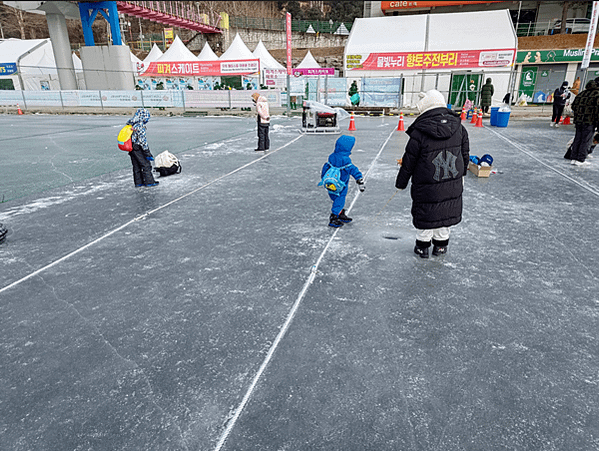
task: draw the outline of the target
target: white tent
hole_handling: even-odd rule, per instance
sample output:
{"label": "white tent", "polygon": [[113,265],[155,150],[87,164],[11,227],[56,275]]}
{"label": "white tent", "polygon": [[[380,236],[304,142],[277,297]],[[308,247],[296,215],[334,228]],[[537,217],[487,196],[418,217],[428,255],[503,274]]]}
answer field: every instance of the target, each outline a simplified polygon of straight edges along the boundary
{"label": "white tent", "polygon": [[312,55],[310,51],[308,51],[301,63],[295,68],[304,69],[308,69],[319,68],[321,67],[317,62]]}
{"label": "white tent", "polygon": [[260,69],[285,69],[285,67],[276,60],[268,51],[261,40],[260,40],[256,48],[253,53],[253,58],[260,58]]}
{"label": "white tent", "polygon": [[139,59],[132,51],[130,54],[131,63],[133,72],[136,73],[137,73],[138,67],[143,63],[141,59]]}
{"label": "white tent", "polygon": [[350,34],[346,26],[342,23],[334,33],[336,35],[348,35]]}
{"label": "white tent", "polygon": [[200,61],[215,61],[219,59],[218,57],[209,46],[208,42],[206,42],[202,50],[198,56],[197,59]]}
{"label": "white tent", "polygon": [[159,59],[163,54],[163,53],[158,47],[155,43],[149,53],[143,61],[143,63],[147,66],[152,62],[153,62]]}
{"label": "white tent", "polygon": [[[415,105],[418,92],[436,88],[444,94],[449,93],[453,72],[470,72],[480,74],[485,78],[484,72],[493,72],[492,78],[498,103],[508,90],[510,73],[517,49],[517,39],[509,12],[505,10],[368,18],[356,19],[344,49],[344,72],[346,77],[358,79],[365,77],[399,77],[402,73],[405,78],[404,105]],[[440,76],[422,77],[423,70],[433,73],[440,73]],[[464,31],[471,29],[487,30],[487,32],[471,34]]]}
{"label": "white tent", "polygon": [[225,52],[219,59],[225,61],[235,60],[235,61],[239,60],[256,59],[256,58],[248,48],[242,40],[238,33],[229,47]]}
{"label": "white tent", "polygon": [[154,61],[161,62],[188,61],[198,61],[198,58],[186,47],[177,35],[169,48],[164,52],[164,54]]}
{"label": "white tent", "polygon": [[0,75],[0,80],[11,80],[15,90],[22,90],[60,89],[58,80],[56,64],[54,59],[52,45],[49,39],[44,39],[24,40],[11,38],[0,42],[0,67],[2,67],[4,75]]}

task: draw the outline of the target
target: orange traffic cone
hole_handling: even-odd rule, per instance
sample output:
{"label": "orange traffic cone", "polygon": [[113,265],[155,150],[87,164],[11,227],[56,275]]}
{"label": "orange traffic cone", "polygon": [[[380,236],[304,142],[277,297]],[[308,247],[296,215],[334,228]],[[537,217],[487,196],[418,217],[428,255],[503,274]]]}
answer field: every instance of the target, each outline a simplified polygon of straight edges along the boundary
{"label": "orange traffic cone", "polygon": [[482,111],[479,111],[478,116],[477,123],[476,121],[475,127],[483,127],[483,121],[482,123],[483,116]]}
{"label": "orange traffic cone", "polygon": [[461,118],[462,121],[466,119],[466,111],[465,104],[462,109]]}
{"label": "orange traffic cone", "polygon": [[19,105],[20,104],[17,104],[18,110],[18,115],[22,115],[24,114],[21,109]]}
{"label": "orange traffic cone", "polygon": [[400,116],[398,126],[397,131],[405,131],[404,122],[404,117],[403,112],[400,112]]}
{"label": "orange traffic cone", "polygon": [[472,124],[476,124],[477,120],[477,110],[478,109],[474,108],[471,121],[470,123]]}
{"label": "orange traffic cone", "polygon": [[563,121],[563,125],[569,125],[571,124],[570,117],[568,116],[567,115]]}
{"label": "orange traffic cone", "polygon": [[348,131],[356,131],[354,116],[354,112],[351,113],[349,128]]}

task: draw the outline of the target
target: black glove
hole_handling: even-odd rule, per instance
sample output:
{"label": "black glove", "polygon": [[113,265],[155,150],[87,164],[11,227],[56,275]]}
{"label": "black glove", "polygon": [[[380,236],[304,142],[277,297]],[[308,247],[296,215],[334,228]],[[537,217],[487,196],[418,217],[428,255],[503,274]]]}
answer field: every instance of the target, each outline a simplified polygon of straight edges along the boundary
{"label": "black glove", "polygon": [[365,188],[364,181],[363,179],[360,179],[355,182],[358,184],[358,185],[360,192],[364,192]]}

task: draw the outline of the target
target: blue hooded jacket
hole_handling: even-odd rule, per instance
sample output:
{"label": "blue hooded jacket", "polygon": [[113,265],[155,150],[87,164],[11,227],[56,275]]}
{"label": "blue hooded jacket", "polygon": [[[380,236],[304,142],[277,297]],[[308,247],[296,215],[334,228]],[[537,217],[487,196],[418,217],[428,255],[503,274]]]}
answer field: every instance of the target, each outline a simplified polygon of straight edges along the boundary
{"label": "blue hooded jacket", "polygon": [[150,118],[150,114],[145,108],[139,108],[136,112],[132,118],[126,122],[132,126],[133,132],[131,137],[132,143],[139,145],[144,151],[149,151],[149,147],[147,143],[146,136],[146,125]]}
{"label": "blue hooded jacket", "polygon": [[326,162],[322,168],[321,179],[331,166],[340,167],[348,165],[352,165],[340,171],[340,177],[343,182],[347,183],[351,174],[357,181],[363,178],[362,174],[358,168],[352,163],[350,156],[352,150],[355,143],[355,137],[346,135],[343,135],[337,139],[334,152],[329,156],[327,164]]}

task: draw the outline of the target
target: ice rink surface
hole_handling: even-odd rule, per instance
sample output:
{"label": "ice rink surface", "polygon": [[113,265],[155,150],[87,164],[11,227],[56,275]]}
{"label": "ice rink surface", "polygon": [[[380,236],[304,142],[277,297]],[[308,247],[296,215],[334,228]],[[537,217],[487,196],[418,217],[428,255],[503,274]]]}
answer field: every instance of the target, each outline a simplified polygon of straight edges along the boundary
{"label": "ice rink surface", "polygon": [[0,115],[1,145],[0,220],[11,231],[0,252],[0,450],[158,450],[428,450],[599,450],[599,259],[595,239],[599,217],[599,155],[589,168],[572,167],[562,157],[574,127],[549,128],[549,120],[511,120],[507,128],[467,126],[473,155],[492,154],[498,172],[483,180],[469,173],[465,180],[463,223],[452,229],[448,255],[423,260],[414,255],[409,190],[397,193],[393,184],[408,135],[397,130],[397,117],[356,117],[356,145],[351,158],[366,176],[366,192],[359,194],[352,182],[346,205],[355,221],[335,231],[327,226],[331,203],[324,189],[317,186],[321,168],[339,135],[299,135],[300,118],[273,118],[270,152],[256,153],[255,120],[237,117],[153,117],[148,126],[148,142],[154,155],[167,149],[179,156],[184,170],[153,188],[134,189],[128,155],[116,148],[116,134],[127,118],[123,116]]}

